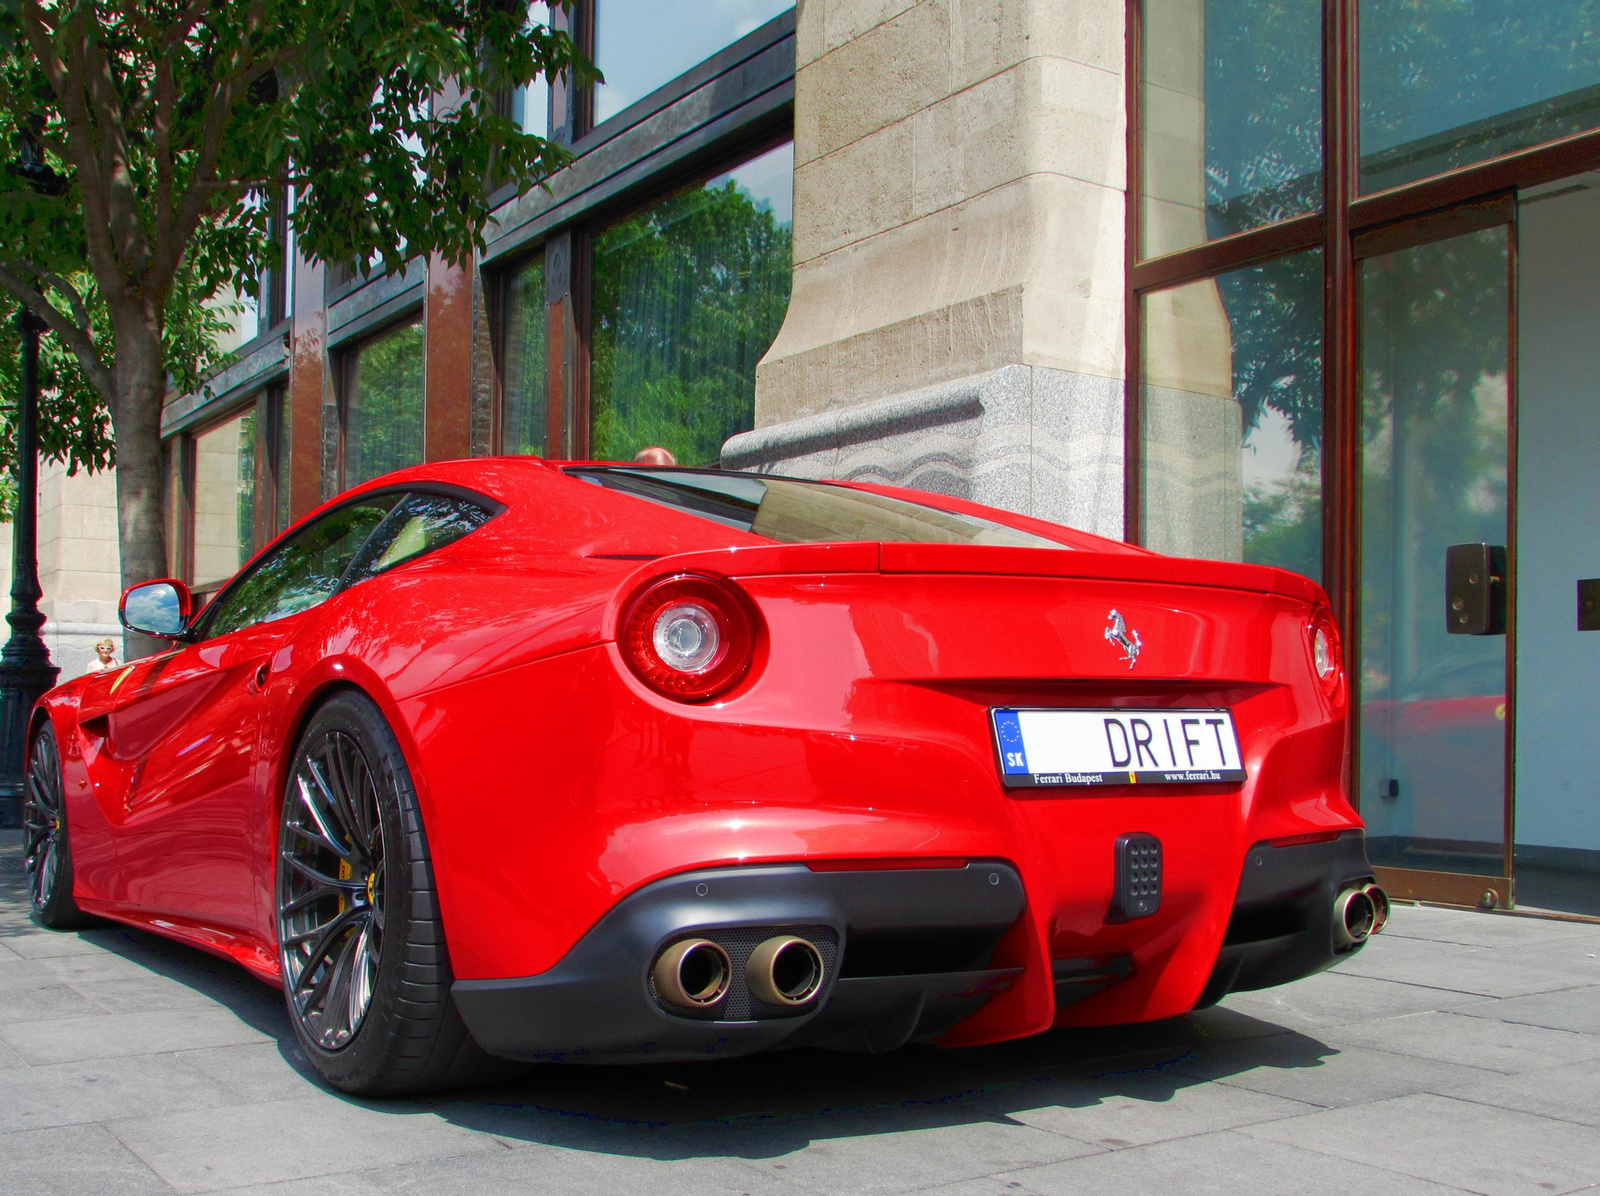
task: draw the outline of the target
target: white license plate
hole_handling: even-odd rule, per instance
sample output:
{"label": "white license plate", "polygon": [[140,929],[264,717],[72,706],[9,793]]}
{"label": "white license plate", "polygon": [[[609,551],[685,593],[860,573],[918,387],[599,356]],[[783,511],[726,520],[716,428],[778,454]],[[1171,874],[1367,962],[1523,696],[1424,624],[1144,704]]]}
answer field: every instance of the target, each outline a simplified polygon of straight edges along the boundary
{"label": "white license plate", "polygon": [[995,708],[990,711],[1003,783],[1007,786],[1084,786],[1237,782],[1245,779],[1231,712],[1225,709],[1056,709]]}

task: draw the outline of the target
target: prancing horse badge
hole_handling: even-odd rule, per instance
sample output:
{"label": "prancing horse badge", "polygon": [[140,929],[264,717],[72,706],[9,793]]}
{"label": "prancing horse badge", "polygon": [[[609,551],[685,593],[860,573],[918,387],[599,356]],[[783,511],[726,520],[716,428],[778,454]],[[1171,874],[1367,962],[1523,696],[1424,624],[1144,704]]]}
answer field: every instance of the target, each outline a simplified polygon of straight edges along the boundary
{"label": "prancing horse badge", "polygon": [[1142,641],[1137,631],[1129,629],[1124,618],[1119,611],[1112,609],[1109,615],[1109,625],[1104,631],[1104,639],[1122,649],[1123,657],[1131,670],[1136,663],[1142,647]]}

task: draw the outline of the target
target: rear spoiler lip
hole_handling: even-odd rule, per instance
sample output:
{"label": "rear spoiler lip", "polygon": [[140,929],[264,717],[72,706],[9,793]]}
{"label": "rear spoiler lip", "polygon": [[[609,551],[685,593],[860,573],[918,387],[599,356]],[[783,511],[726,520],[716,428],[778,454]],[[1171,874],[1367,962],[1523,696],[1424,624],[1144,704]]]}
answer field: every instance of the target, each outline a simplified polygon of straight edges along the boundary
{"label": "rear spoiler lip", "polygon": [[1323,588],[1302,575],[1267,566],[1164,556],[1152,553],[1102,553],[1067,548],[1057,549],[1006,546],[862,541],[809,544],[752,545],[672,554],[641,563],[635,580],[677,571],[703,571],[730,578],[809,573],[960,574],[1121,581],[1237,590],[1296,599],[1312,605],[1328,605]]}

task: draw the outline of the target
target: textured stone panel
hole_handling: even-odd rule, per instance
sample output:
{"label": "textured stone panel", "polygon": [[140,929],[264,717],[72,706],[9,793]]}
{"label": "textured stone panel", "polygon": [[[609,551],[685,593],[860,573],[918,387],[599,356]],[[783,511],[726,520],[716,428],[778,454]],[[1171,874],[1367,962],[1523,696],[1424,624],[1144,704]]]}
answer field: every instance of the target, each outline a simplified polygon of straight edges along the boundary
{"label": "textured stone panel", "polygon": [[1243,490],[1241,469],[1242,411],[1234,398],[1147,386],[1143,390],[1143,466],[1144,544],[1153,550],[1178,555],[1237,561],[1243,559]]}
{"label": "textured stone panel", "polygon": [[1013,364],[983,374],[769,426],[732,438],[723,449],[723,466],[799,476],[877,482],[961,497],[1116,537],[1121,532],[1122,388],[1113,380]]}

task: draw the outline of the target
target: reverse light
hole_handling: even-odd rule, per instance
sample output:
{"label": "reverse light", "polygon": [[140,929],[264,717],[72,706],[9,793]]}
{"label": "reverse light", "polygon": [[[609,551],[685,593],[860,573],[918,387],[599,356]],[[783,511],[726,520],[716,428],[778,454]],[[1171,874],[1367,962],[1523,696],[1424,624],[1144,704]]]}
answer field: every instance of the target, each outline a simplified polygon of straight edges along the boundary
{"label": "reverse light", "polygon": [[1330,611],[1320,607],[1314,614],[1308,628],[1313,667],[1325,693],[1331,698],[1336,697],[1343,679],[1342,648],[1337,626]]}
{"label": "reverse light", "polygon": [[622,623],[618,644],[628,665],[642,682],[666,696],[685,702],[707,701],[732,689],[746,675],[753,660],[756,636],[755,617],[742,595],[730,583],[695,575],[681,575],[654,582],[634,599]]}

